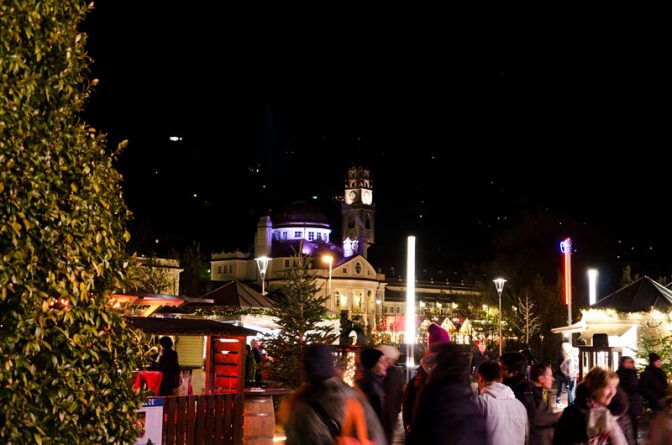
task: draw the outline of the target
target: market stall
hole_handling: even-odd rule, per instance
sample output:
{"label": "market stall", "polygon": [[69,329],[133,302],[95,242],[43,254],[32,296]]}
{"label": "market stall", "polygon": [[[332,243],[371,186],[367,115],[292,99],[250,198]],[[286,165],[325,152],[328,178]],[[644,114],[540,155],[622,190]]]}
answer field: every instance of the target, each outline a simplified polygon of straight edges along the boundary
{"label": "market stall", "polygon": [[[183,380],[190,383],[182,385],[181,395],[158,398],[163,402],[153,402],[150,407],[156,411],[161,403],[163,408],[163,421],[161,427],[161,443],[168,445],[189,443],[194,445],[209,444],[239,444],[243,442],[244,372],[244,348],[246,337],[256,335],[257,331],[211,320],[141,317],[126,317],[127,324],[132,327],[154,336],[167,336],[174,337],[175,349],[190,357],[191,366],[182,370]],[[194,384],[194,374],[204,376],[202,385]],[[195,360],[200,357],[200,366],[195,366]],[[181,343],[188,345],[188,349],[181,347]],[[146,436],[150,436],[151,431],[146,431]],[[145,444],[141,439],[138,444]]]}

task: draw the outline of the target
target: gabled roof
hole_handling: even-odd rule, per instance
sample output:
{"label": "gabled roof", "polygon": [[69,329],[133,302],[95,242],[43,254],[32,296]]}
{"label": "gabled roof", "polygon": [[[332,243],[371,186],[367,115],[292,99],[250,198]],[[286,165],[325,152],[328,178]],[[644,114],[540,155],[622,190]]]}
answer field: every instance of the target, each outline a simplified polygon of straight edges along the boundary
{"label": "gabled roof", "polygon": [[126,322],[132,327],[154,335],[204,335],[227,336],[256,336],[258,331],[212,320],[200,319],[175,319],[147,317],[125,317]]}
{"label": "gabled roof", "polygon": [[672,308],[672,291],[664,287],[655,281],[645,276],[636,281],[597,301],[592,307],[611,308],[624,312],[645,312],[651,310],[652,308],[668,310]]}
{"label": "gabled roof", "polygon": [[274,305],[268,298],[240,281],[231,281],[208,293],[202,296],[203,299],[209,299],[213,300],[212,306],[234,308],[252,309],[255,308],[270,308]]}

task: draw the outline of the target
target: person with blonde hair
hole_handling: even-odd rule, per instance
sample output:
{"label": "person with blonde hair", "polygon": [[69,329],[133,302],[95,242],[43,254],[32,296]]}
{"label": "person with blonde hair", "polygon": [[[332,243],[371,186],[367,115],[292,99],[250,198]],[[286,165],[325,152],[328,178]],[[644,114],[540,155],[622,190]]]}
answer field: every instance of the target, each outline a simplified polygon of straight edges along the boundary
{"label": "person with blonde hair", "polygon": [[618,424],[616,419],[609,410],[608,406],[616,394],[619,381],[618,375],[613,371],[596,367],[587,374],[582,382],[577,386],[575,403],[565,409],[556,427],[553,443],[555,445],[603,445],[607,443],[614,445],[627,445],[626,439]]}

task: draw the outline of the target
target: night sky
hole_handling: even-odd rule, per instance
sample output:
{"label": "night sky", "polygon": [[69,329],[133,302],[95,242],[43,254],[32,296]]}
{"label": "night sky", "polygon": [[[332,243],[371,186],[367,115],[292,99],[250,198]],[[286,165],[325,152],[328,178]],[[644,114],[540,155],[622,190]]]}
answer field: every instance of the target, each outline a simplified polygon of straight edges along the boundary
{"label": "night sky", "polygon": [[165,254],[172,248],[179,251],[196,239],[206,252],[250,248],[258,217],[295,200],[311,199],[329,215],[334,230],[340,235],[339,203],[333,198],[342,192],[347,167],[352,163],[368,165],[373,175],[378,239],[370,257],[380,267],[403,266],[404,236],[416,233],[425,267],[459,271],[466,264],[491,258],[496,237],[534,215],[558,221],[557,237],[548,239],[548,252],[554,252],[562,235],[575,237],[576,257],[617,279],[624,264],[653,277],[671,274],[667,253],[672,245],[667,217],[670,175],[665,157],[670,147],[666,117],[668,72],[662,40],[645,29],[612,31],[592,23],[554,25],[541,21],[534,25],[503,21],[495,27],[480,21],[457,27],[401,16],[391,21],[371,14],[332,14],[327,11],[308,11],[310,18],[291,11],[237,12],[166,2],[101,2],[85,22],[93,64],[92,75],[101,81],[87,109],[85,120],[108,134],[110,146],[124,139],[131,141],[119,164],[127,201],[134,214],[132,247],[140,252]]}

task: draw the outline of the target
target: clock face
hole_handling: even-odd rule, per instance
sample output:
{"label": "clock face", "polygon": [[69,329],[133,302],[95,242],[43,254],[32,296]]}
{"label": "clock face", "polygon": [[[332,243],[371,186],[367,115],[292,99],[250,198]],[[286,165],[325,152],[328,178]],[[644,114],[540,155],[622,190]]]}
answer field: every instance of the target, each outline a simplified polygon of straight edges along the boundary
{"label": "clock face", "polygon": [[356,191],[349,191],[347,195],[348,199],[347,200],[349,204],[354,202],[357,196],[357,195]]}
{"label": "clock face", "polygon": [[366,205],[370,205],[372,202],[372,192],[369,190],[362,190],[362,202]]}

